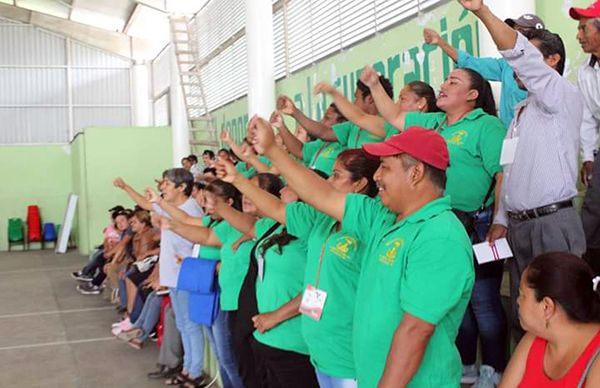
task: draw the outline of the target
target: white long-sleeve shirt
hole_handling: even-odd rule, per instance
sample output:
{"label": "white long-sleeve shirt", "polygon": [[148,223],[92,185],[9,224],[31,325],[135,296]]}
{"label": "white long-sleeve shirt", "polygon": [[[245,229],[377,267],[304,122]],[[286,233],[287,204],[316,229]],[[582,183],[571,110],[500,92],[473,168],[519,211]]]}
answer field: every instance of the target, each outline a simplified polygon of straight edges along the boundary
{"label": "white long-sleeve shirt", "polygon": [[592,56],[589,62],[585,63],[579,68],[578,75],[578,86],[585,102],[582,122],[580,130],[580,146],[582,161],[594,161],[594,152],[598,145],[600,121],[600,64],[596,58]]}
{"label": "white long-sleeve shirt", "polygon": [[513,163],[505,165],[500,204],[494,223],[507,226],[506,211],[523,211],[570,199],[577,194],[576,184],[577,176],[577,151],[579,142],[582,113],[584,103],[579,89],[544,62],[541,52],[519,32],[515,47],[500,52],[514,70],[529,92],[527,99],[517,105],[515,117],[507,133],[507,138],[519,138]]}

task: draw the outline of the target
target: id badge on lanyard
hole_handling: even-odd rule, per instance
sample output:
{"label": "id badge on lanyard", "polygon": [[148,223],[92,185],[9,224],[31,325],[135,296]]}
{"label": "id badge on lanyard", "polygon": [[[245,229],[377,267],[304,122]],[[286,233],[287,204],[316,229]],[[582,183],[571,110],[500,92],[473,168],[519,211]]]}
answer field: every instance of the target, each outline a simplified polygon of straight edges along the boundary
{"label": "id badge on lanyard", "polygon": [[316,281],[315,286],[308,284],[303,294],[299,311],[303,314],[319,322],[321,318],[327,297],[327,292],[318,288],[320,277],[320,273],[323,261],[326,245],[334,230],[337,224],[337,221],[332,227],[329,234],[325,240],[322,247],[317,270]]}
{"label": "id badge on lanyard", "polygon": [[316,288],[309,284],[304,291],[299,311],[303,314],[317,321],[319,321],[321,318],[327,297],[327,292]]}

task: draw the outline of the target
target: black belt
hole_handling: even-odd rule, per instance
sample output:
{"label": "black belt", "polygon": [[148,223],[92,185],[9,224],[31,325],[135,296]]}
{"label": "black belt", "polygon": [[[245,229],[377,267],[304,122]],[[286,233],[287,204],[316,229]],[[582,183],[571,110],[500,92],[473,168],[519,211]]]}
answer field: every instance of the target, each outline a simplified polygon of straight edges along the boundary
{"label": "black belt", "polygon": [[507,213],[510,218],[516,220],[523,221],[533,219],[552,214],[563,208],[568,208],[573,206],[572,200],[567,200],[536,208],[522,211],[510,212],[509,210]]}

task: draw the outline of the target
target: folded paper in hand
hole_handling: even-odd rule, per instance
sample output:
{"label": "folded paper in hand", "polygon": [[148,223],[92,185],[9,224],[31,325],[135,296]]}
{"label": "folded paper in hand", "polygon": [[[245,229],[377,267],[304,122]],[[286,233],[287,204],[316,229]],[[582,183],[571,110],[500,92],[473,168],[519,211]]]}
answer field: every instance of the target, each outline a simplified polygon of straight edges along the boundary
{"label": "folded paper in hand", "polygon": [[473,249],[475,253],[476,258],[479,264],[483,264],[508,258],[513,256],[513,254],[506,238],[502,238],[495,241],[491,246],[487,241],[482,243],[473,245]]}

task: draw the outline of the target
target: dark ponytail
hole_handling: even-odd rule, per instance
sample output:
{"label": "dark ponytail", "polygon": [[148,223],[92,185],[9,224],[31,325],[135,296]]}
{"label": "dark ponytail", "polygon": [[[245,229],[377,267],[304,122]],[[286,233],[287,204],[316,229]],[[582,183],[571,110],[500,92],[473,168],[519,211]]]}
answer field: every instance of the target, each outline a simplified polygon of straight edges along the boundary
{"label": "dark ponytail", "polygon": [[426,98],[427,108],[426,112],[429,113],[435,112],[439,112],[440,110],[437,106],[437,99],[436,94],[433,88],[428,84],[422,81],[412,81],[407,85],[415,95],[416,95],[420,98]]}
{"label": "dark ponytail", "polygon": [[255,176],[258,181],[258,186],[263,190],[275,196],[280,197],[280,192],[284,186],[284,185],[280,178],[276,175],[269,173],[260,173]]}
{"label": "dark ponytail", "polygon": [[227,182],[218,179],[213,181],[207,186],[205,190],[217,196],[226,201],[230,199],[234,202],[230,206],[239,211],[242,211],[242,195],[240,191],[233,185]]}
{"label": "dark ponytail", "polygon": [[561,306],[571,321],[578,323],[600,323],[600,295],[593,287],[593,272],[589,265],[581,258],[569,253],[553,252],[538,256],[528,265],[525,280],[528,287],[534,290],[536,300],[540,302],[543,298],[548,297]]}
{"label": "dark ponytail", "polygon": [[380,159],[371,156],[361,149],[346,149],[337,156],[337,161],[343,165],[345,170],[346,170],[350,173],[352,182],[356,182],[363,178],[367,179],[367,185],[362,193],[374,198],[378,193],[378,189],[375,181],[374,180],[374,175],[380,164]]}
{"label": "dark ponytail", "polygon": [[469,76],[471,83],[470,88],[478,91],[478,97],[475,103],[475,109],[480,108],[487,113],[493,116],[497,116],[496,106],[493,94],[490,83],[486,80],[477,72],[471,69],[465,68],[460,69],[466,72]]}

